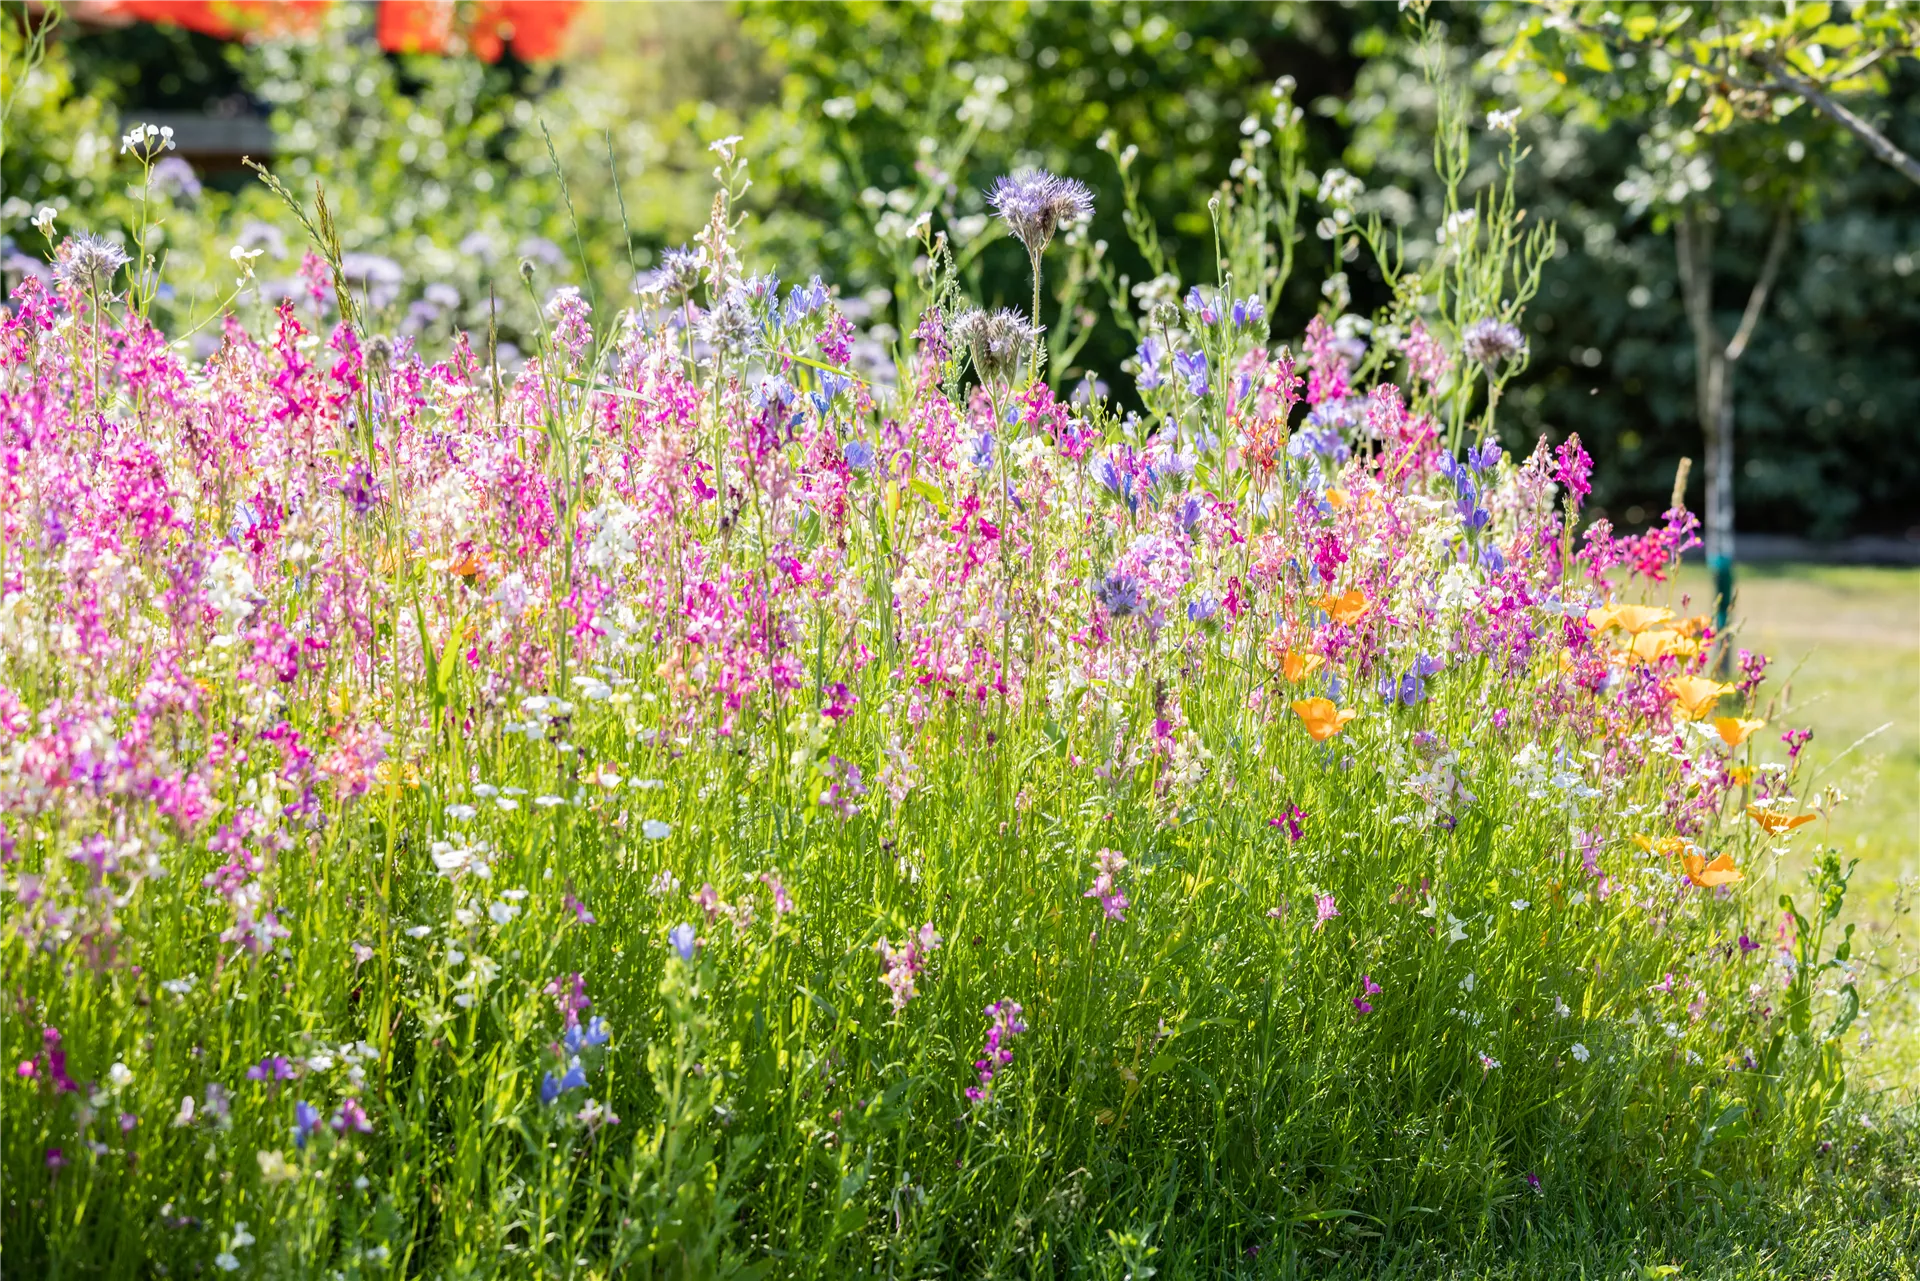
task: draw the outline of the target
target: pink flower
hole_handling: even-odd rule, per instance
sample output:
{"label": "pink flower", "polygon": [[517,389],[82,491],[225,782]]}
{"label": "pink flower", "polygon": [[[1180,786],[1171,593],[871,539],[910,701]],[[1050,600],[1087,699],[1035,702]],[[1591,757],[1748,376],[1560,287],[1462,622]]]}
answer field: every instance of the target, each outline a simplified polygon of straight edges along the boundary
{"label": "pink flower", "polygon": [[1124,922],[1129,901],[1124,892],[1116,887],[1115,876],[1126,867],[1127,861],[1119,852],[1111,849],[1101,849],[1095,856],[1096,876],[1092,885],[1082,896],[1099,900],[1106,919]]}
{"label": "pink flower", "polygon": [[1331,893],[1315,895],[1316,915],[1316,921],[1314,929],[1317,933],[1330,919],[1341,915],[1337,907],[1335,896]]}

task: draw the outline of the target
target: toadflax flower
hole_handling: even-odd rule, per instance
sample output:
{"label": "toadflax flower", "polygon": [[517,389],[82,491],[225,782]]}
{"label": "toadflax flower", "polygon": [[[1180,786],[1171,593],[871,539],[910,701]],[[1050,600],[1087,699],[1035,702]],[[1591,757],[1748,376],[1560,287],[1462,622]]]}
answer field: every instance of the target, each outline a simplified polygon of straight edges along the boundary
{"label": "toadflax flower", "polygon": [[990,1098],[994,1078],[1012,1062],[1013,1054],[1010,1044],[1013,1038],[1027,1031],[1027,1025],[1021,1020],[1022,1008],[1018,1003],[1004,999],[987,1006],[985,1012],[990,1024],[981,1056],[974,1064],[978,1078],[978,1085],[966,1088],[965,1095],[971,1102],[980,1103]]}
{"label": "toadflax flower", "polygon": [[894,948],[884,936],[875,945],[884,969],[880,982],[890,990],[893,1009],[897,1012],[904,1009],[917,994],[916,979],[924,970],[932,953],[941,947],[942,939],[929,920],[899,948]]}
{"label": "toadflax flower", "polygon": [[1092,886],[1084,892],[1083,897],[1098,899],[1106,919],[1125,922],[1125,909],[1130,905],[1127,896],[1115,883],[1115,876],[1127,866],[1127,860],[1116,850],[1102,848],[1094,857],[1096,875]]}

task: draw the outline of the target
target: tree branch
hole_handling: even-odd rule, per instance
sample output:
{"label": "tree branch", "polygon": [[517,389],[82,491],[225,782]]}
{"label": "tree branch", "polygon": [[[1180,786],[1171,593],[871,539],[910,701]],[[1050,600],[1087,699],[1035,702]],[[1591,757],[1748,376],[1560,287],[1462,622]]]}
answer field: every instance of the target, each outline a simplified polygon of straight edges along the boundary
{"label": "tree branch", "polygon": [[1725,359],[1730,363],[1738,361],[1744,353],[1764,309],[1768,295],[1777,277],[1789,237],[1791,218],[1789,212],[1783,208],[1776,220],[1775,227],[1761,273],[1750,295],[1740,324],[1734,336],[1725,349]]}
{"label": "tree branch", "polygon": [[1820,111],[1856,135],[1873,154],[1915,183],[1920,185],[1920,161],[1907,154],[1876,128],[1815,85],[1794,75],[1780,62],[1769,60],[1766,65],[1774,80],[1811,103]]}

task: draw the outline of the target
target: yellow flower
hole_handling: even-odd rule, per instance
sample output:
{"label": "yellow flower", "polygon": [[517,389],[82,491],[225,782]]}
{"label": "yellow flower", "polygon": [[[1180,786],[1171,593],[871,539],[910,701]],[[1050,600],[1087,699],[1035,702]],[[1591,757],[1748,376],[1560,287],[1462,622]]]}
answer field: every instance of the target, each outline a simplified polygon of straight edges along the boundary
{"label": "yellow flower", "polygon": [[1657,607],[1609,604],[1589,611],[1588,617],[1590,624],[1600,631],[1612,626],[1617,626],[1630,634],[1637,635],[1656,624],[1670,620],[1673,616],[1671,610]]}
{"label": "yellow flower", "polygon": [[1720,698],[1733,689],[1733,685],[1716,682],[1697,676],[1685,676],[1669,680],[1665,686],[1686,713],[1689,719],[1698,720],[1712,710]]}
{"label": "yellow flower", "polygon": [[262,1177],[269,1184],[291,1182],[300,1178],[300,1171],[287,1161],[282,1150],[261,1150],[256,1153]]}
{"label": "yellow flower", "polygon": [[1303,722],[1314,741],[1323,742],[1340,733],[1350,721],[1356,718],[1359,713],[1351,709],[1339,709],[1331,700],[1317,697],[1293,702],[1292,709]]}

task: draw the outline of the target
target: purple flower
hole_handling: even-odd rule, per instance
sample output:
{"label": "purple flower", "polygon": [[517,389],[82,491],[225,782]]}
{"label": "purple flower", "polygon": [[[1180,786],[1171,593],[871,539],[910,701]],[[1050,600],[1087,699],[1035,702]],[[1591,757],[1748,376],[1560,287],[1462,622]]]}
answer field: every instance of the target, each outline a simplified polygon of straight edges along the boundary
{"label": "purple flower", "polygon": [[294,1075],[291,1063],[283,1056],[275,1055],[265,1058],[247,1070],[245,1075],[247,1080],[265,1082],[292,1080]]}
{"label": "purple flower", "polygon": [[1741,953],[1745,955],[1760,949],[1760,945],[1752,941],[1748,935],[1744,933],[1739,937],[1738,943]]}
{"label": "purple flower", "polygon": [[1219,313],[1213,300],[1204,295],[1198,286],[1193,286],[1184,300],[1186,309],[1198,316],[1203,323],[1209,326],[1218,323]]}
{"label": "purple flower", "polygon": [[1243,328],[1256,323],[1265,318],[1264,304],[1259,297],[1255,296],[1234,301],[1231,310],[1232,323],[1237,328]]}
{"label": "purple flower", "polygon": [[1140,607],[1140,581],[1130,574],[1116,572],[1101,579],[1094,587],[1094,595],[1114,618],[1126,617],[1137,613]]}
{"label": "purple flower", "polygon": [[696,934],[693,926],[682,922],[671,929],[668,936],[669,943],[682,961],[690,963],[693,961],[697,944]]}
{"label": "purple flower", "polygon": [[994,211],[1035,258],[1042,254],[1060,226],[1078,222],[1090,216],[1093,209],[1093,194],[1084,184],[1039,170],[1028,170],[998,179],[987,198]]}
{"label": "purple flower", "polygon": [[1467,357],[1489,368],[1519,355],[1525,351],[1525,339],[1518,327],[1489,317],[1473,323],[1462,336],[1462,350]]}
{"label": "purple flower", "polygon": [[1382,992],[1382,987],[1372,981],[1370,975],[1362,973],[1362,993],[1352,999],[1352,1004],[1360,1014],[1370,1014],[1374,1008],[1367,998]]}

